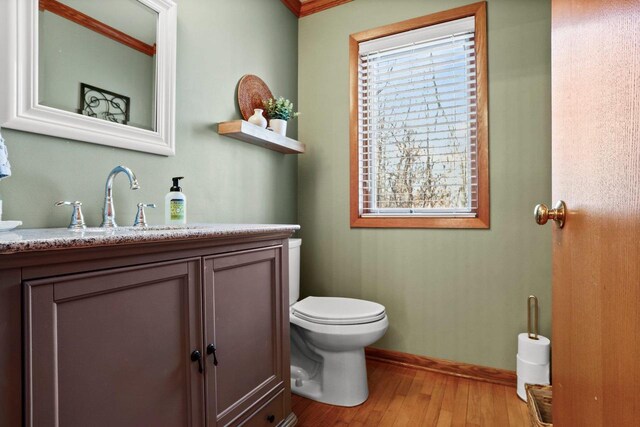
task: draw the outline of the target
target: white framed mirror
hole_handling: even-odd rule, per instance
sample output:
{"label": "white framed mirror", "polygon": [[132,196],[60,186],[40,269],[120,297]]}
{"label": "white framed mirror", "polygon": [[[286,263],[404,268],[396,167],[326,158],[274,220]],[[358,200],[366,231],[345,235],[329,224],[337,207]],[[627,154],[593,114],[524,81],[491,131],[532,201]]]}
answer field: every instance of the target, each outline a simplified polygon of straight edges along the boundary
{"label": "white framed mirror", "polygon": [[3,0],[0,4],[0,126],[20,130],[127,149],[169,156],[175,154],[175,83],[177,6],[172,0]]}

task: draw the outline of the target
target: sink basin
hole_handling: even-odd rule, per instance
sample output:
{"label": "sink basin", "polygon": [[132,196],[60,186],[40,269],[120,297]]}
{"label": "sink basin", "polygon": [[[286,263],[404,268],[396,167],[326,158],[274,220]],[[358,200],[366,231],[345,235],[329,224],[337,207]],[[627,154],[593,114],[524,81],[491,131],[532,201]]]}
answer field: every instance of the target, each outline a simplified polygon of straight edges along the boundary
{"label": "sink basin", "polygon": [[111,235],[122,233],[128,233],[131,231],[129,227],[107,228],[97,227],[88,227],[84,229],[78,229],[68,230],[71,232],[86,235],[98,234]]}
{"label": "sink basin", "polygon": [[201,225],[151,225],[153,226],[139,227],[121,227],[128,230],[133,231],[162,231],[181,230],[198,229],[202,229],[207,228],[207,226]]}
{"label": "sink basin", "polygon": [[123,234],[127,234],[140,232],[182,230],[187,230],[204,229],[211,226],[192,224],[190,225],[153,225],[145,227],[121,226],[114,228],[88,227],[84,229],[70,230],[69,231],[80,234],[88,235],[99,234],[108,235]]}
{"label": "sink basin", "polygon": [[107,229],[98,227],[86,227],[88,228],[80,229],[70,229],[69,231],[75,232],[78,233],[105,233],[109,231],[111,231]]}

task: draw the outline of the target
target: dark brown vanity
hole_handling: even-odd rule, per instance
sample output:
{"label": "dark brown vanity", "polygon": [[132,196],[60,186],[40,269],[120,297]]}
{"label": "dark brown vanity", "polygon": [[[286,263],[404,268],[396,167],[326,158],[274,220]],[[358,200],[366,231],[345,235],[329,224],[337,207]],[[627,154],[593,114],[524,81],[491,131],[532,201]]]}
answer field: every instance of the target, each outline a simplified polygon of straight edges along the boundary
{"label": "dark brown vanity", "polygon": [[23,235],[14,242],[0,242],[0,426],[226,426],[293,426],[296,421],[290,399],[288,285],[288,239],[298,226],[204,226],[191,229],[125,230],[91,234],[57,230],[56,237],[37,238]]}

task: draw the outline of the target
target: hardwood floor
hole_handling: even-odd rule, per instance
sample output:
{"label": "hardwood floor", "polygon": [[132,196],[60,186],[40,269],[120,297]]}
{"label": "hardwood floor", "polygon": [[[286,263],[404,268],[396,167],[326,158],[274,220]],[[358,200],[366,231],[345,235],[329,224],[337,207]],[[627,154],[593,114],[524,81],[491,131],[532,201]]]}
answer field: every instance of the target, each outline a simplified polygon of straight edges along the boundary
{"label": "hardwood floor", "polygon": [[351,408],[345,408],[326,405],[293,395],[293,410],[299,420],[297,425],[301,427],[321,427],[338,426],[342,427],[405,426],[490,426],[495,427],[528,426],[528,416],[526,404],[518,399],[515,388],[416,369],[397,366],[367,359],[370,393],[369,399],[362,405]]}

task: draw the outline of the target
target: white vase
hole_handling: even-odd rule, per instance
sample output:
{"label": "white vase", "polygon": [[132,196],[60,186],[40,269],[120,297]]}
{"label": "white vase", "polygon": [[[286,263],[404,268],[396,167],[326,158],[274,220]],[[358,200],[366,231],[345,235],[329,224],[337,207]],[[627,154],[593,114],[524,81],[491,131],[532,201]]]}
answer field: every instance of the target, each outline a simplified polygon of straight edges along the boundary
{"label": "white vase", "polygon": [[263,115],[263,110],[261,109],[254,109],[254,113],[248,120],[248,122],[258,126],[264,129],[265,128],[267,127],[267,121],[265,117]]}
{"label": "white vase", "polygon": [[287,125],[287,121],[286,120],[278,119],[271,119],[269,122],[270,127],[274,132],[279,134],[283,136],[286,136]]}

